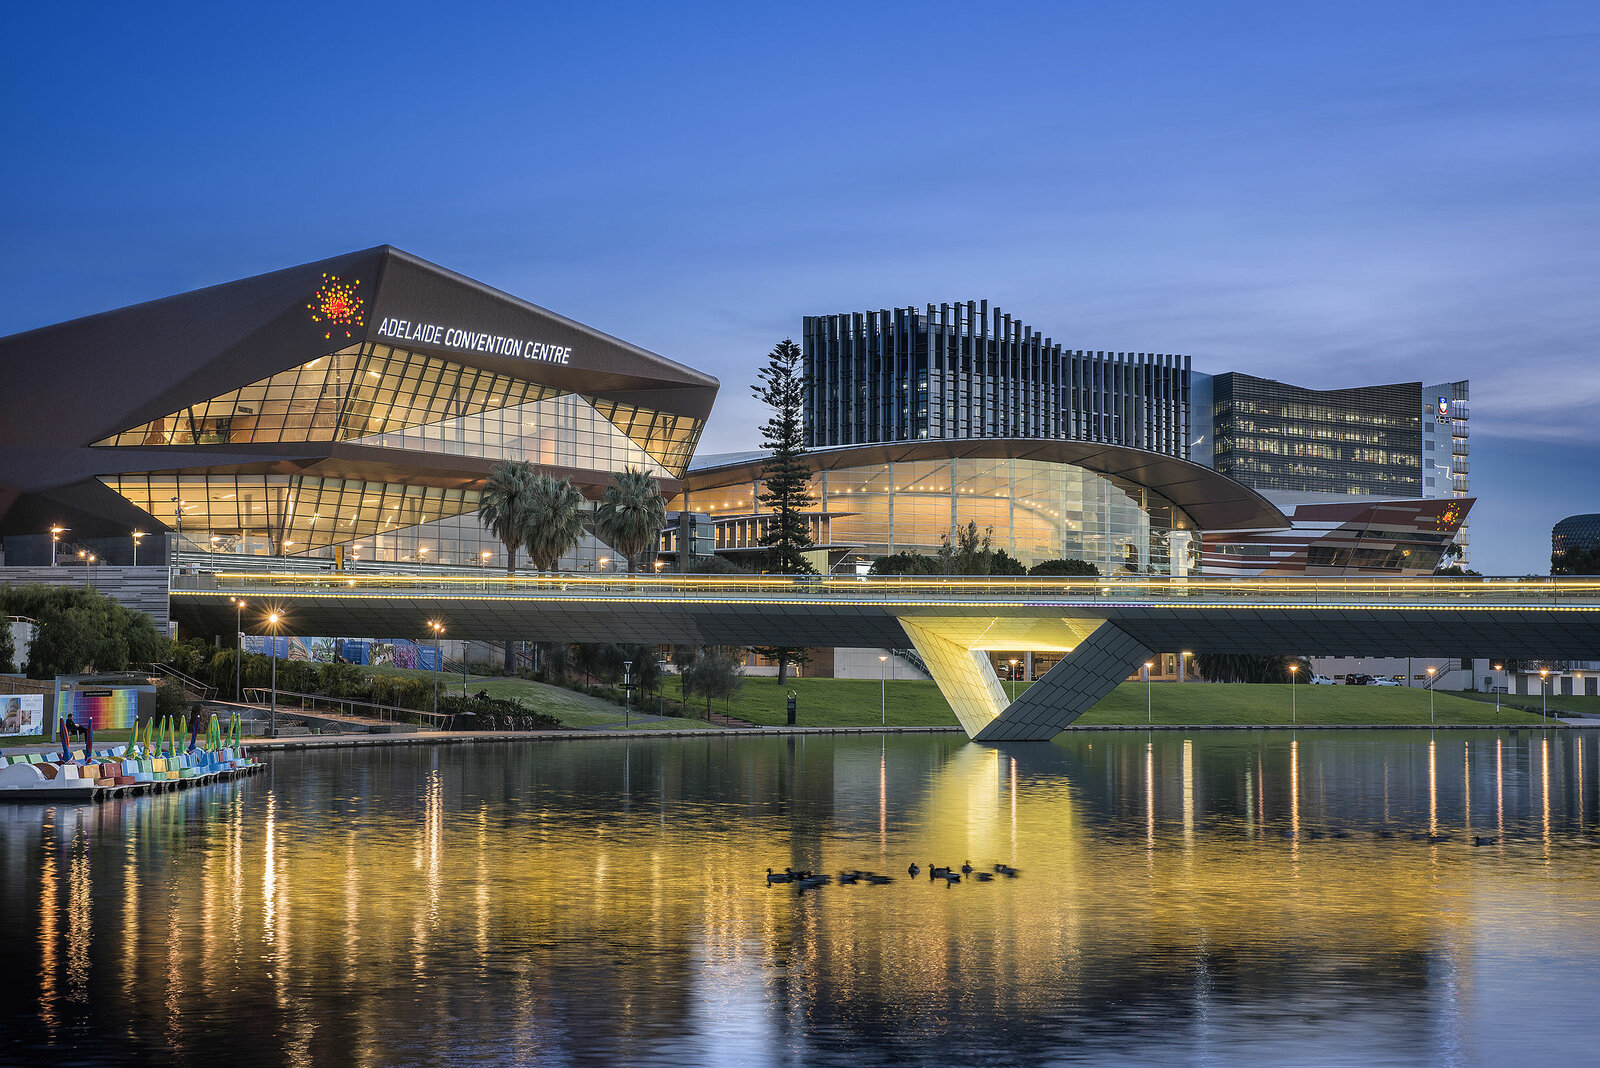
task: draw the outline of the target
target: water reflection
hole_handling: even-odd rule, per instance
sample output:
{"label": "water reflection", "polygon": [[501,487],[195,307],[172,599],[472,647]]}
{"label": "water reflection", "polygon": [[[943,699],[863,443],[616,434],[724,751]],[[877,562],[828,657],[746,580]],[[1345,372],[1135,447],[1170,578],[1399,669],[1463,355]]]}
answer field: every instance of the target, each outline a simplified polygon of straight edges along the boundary
{"label": "water reflection", "polygon": [[[279,757],[265,777],[91,807],[0,808],[0,968],[34,978],[37,996],[9,1000],[0,1014],[13,1054],[44,1061],[70,1045],[86,1063],[212,1063],[220,1047],[240,1063],[380,1065],[480,1059],[505,1063],[927,1063],[960,1059],[1492,1060],[1532,1051],[1587,1057],[1583,1027],[1600,949],[1594,930],[1596,831],[1582,733],[1111,733],[993,749],[950,737],[726,738],[377,750]],[[893,886],[766,887],[765,867],[894,871]],[[910,862],[1018,866],[1023,878],[952,885],[904,876]]]}

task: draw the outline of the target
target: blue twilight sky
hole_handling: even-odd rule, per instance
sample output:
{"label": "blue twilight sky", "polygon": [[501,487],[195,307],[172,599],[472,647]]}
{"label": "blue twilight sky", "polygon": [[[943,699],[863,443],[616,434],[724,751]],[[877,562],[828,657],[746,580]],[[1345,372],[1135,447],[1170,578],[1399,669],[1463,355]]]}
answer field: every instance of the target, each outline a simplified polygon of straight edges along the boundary
{"label": "blue twilight sky", "polygon": [[0,57],[0,335],[383,242],[403,248],[721,377],[724,389],[701,451],[755,447],[754,364],[806,314],[985,297],[1071,347],[1189,353],[1201,371],[1241,370],[1316,387],[1471,378],[1475,566],[1488,573],[1545,572],[1552,521],[1600,506],[1600,351],[1600,5],[1576,2],[1184,3],[1048,4],[530,4],[22,5],[9,13]]}

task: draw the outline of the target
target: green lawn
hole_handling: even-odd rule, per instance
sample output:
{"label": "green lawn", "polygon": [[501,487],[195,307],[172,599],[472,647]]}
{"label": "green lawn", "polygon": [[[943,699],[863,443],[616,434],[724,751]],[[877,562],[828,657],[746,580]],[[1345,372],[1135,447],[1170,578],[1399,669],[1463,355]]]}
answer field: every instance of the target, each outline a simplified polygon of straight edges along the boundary
{"label": "green lawn", "polygon": [[[871,726],[880,723],[880,682],[871,680],[797,679],[780,688],[770,677],[748,677],[729,711],[732,716],[768,726],[785,723],[785,694],[791,687],[798,695],[798,726]],[[1289,724],[1291,719],[1289,686],[1193,683],[1157,683],[1151,689],[1154,723],[1166,725]],[[1307,724],[1428,724],[1430,695],[1422,689],[1301,685],[1295,687],[1296,722]],[[888,726],[955,725],[955,717],[932,681],[889,681],[884,689]],[[1145,685],[1125,682],[1077,721],[1078,726],[1139,724],[1147,722]],[[1496,723],[1493,707],[1450,694],[1435,694],[1436,723]],[[1539,716],[1502,709],[1500,723],[1524,726],[1540,722]]]}
{"label": "green lawn", "polygon": [[[1548,707],[1552,714],[1561,711],[1593,713],[1600,714],[1600,696],[1572,695],[1564,695],[1553,693],[1547,696]],[[1538,693],[1529,695],[1523,694],[1501,694],[1499,698],[1502,705],[1514,705],[1529,709],[1540,709],[1542,700]],[[1492,709],[1495,696],[1488,694],[1478,695],[1473,699],[1489,703]]]}
{"label": "green lawn", "polygon": [[[474,695],[482,691],[491,697],[516,701],[534,711],[554,716],[566,727],[578,728],[611,727],[623,729],[628,720],[622,707],[600,699],[555,686],[514,678],[495,676],[469,676],[466,685],[467,695]],[[657,706],[654,700],[647,699],[635,707],[630,729],[647,730],[706,727],[705,721],[672,717],[653,722],[639,722],[639,715],[654,717]],[[418,669],[383,667],[362,669],[373,673],[431,677],[434,673]],[[462,691],[462,676],[444,673],[439,676],[441,691],[459,695]]]}

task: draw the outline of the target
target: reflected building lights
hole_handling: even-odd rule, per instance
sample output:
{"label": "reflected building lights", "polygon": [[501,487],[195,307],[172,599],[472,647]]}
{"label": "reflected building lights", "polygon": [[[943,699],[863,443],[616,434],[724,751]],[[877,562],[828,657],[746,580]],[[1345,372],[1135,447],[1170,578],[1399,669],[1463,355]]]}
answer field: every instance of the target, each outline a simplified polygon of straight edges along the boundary
{"label": "reflected building lights", "polygon": [[1290,743],[1290,789],[1291,811],[1291,855],[1298,858],[1300,835],[1299,751],[1297,738],[1293,738]]}
{"label": "reflected building lights", "polygon": [[1194,764],[1193,741],[1186,738],[1183,743],[1182,754],[1183,822],[1183,834],[1186,848],[1192,848],[1194,841],[1195,796],[1194,789]]}
{"label": "reflected building lights", "polygon": [[1427,747],[1428,785],[1428,817],[1429,835],[1438,835],[1438,807],[1437,786],[1436,743],[1431,735]]}
{"label": "reflected building lights", "polygon": [[1541,784],[1542,819],[1542,836],[1545,855],[1548,860],[1551,843],[1550,777],[1550,745],[1548,733],[1541,738],[1542,765]]}

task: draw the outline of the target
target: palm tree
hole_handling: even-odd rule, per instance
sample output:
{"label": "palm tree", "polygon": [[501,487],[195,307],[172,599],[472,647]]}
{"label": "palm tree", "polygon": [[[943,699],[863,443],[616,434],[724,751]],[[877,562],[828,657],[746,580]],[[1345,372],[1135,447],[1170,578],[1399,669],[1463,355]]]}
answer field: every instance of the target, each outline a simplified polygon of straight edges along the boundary
{"label": "palm tree", "polygon": [[540,571],[555,571],[562,555],[576,544],[582,533],[582,515],[584,498],[568,479],[558,479],[548,475],[538,475],[531,481],[529,497],[529,522],[524,534],[523,544],[533,565]]}
{"label": "palm tree", "polygon": [[478,513],[482,525],[503,543],[507,552],[508,576],[515,573],[517,550],[526,539],[530,528],[530,507],[532,487],[537,478],[533,466],[525,461],[503,461],[495,465],[480,494]]}
{"label": "palm tree", "polygon": [[600,537],[610,544],[627,559],[630,572],[638,570],[638,557],[657,543],[660,531],[666,521],[666,498],[660,493],[656,481],[645,471],[627,468],[614,475],[615,484],[606,489],[596,514],[596,526]]}

